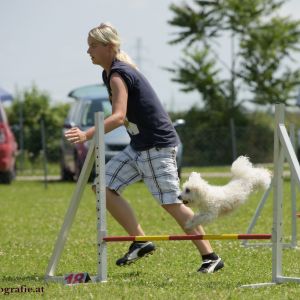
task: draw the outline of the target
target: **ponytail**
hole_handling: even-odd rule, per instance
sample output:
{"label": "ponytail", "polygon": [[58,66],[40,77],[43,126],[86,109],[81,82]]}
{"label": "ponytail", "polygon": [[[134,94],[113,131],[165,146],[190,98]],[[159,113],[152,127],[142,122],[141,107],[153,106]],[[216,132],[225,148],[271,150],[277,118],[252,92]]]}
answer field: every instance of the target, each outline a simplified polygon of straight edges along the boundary
{"label": "ponytail", "polygon": [[131,58],[125,51],[119,50],[116,55],[116,59],[120,61],[124,62],[132,67],[136,69],[138,69],[136,64],[135,64]]}
{"label": "ponytail", "polygon": [[138,69],[136,65],[127,53],[121,50],[120,49],[121,41],[117,31],[116,30],[113,26],[108,23],[101,23],[100,26],[94,28],[89,32],[89,36],[105,45],[111,44],[112,45],[116,55],[116,59],[125,63],[136,69]]}

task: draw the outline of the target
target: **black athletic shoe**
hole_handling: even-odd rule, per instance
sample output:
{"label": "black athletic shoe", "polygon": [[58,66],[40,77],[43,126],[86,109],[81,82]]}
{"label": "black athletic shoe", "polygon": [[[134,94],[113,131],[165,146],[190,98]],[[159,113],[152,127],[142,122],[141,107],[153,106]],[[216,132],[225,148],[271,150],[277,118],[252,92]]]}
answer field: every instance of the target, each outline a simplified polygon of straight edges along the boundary
{"label": "black athletic shoe", "polygon": [[121,258],[116,261],[116,265],[121,266],[128,265],[145,256],[147,256],[155,251],[155,245],[151,242],[133,242],[130,246],[128,252]]}
{"label": "black athletic shoe", "polygon": [[223,268],[224,266],[224,264],[220,257],[217,258],[219,259],[213,260],[209,260],[211,259],[205,260],[204,260],[201,266],[198,270],[198,272],[205,273],[212,273],[217,271]]}

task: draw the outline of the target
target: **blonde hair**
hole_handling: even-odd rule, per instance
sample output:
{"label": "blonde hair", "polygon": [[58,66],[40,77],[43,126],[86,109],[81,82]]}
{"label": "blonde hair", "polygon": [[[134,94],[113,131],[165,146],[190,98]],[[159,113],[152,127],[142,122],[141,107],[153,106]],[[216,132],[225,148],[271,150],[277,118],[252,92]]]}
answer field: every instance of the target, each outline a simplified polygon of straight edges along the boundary
{"label": "blonde hair", "polygon": [[111,24],[107,23],[101,23],[99,26],[94,28],[90,30],[89,35],[89,36],[97,41],[103,43],[101,44],[107,45],[109,44],[113,46],[113,50],[115,51],[116,59],[118,60],[126,63],[132,67],[136,69],[138,69],[136,65],[127,53],[121,50],[120,51],[121,40],[116,30]]}

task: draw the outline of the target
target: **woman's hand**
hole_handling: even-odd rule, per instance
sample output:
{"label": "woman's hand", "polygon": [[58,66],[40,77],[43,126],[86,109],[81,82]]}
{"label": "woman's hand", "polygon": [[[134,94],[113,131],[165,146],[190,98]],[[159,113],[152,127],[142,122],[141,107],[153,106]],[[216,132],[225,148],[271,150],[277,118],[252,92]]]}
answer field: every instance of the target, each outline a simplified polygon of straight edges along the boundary
{"label": "woman's hand", "polygon": [[65,136],[68,141],[73,144],[81,143],[85,143],[83,142],[87,141],[87,136],[85,132],[80,130],[78,127],[73,127],[65,132]]}

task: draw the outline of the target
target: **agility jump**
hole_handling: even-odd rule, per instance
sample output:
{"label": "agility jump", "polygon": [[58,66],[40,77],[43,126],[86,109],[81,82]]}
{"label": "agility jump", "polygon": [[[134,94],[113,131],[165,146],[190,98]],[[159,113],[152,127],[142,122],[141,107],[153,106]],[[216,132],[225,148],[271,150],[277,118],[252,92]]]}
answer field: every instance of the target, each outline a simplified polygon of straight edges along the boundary
{"label": "agility jump", "polygon": [[206,235],[169,235],[147,236],[110,236],[102,238],[106,242],[118,242],[139,241],[171,241],[194,240],[260,240],[271,239],[271,234],[214,234],[208,234]]}
{"label": "agility jump", "polygon": [[[300,213],[297,213],[296,185],[296,179],[293,170],[291,170],[290,175],[291,207],[291,238],[289,242],[283,244],[283,248],[297,248],[297,220],[300,216]],[[257,207],[246,232],[246,234],[251,234],[261,214],[266,202],[268,199],[273,188],[273,179],[268,188],[265,192],[260,201]],[[248,247],[272,246],[272,243],[268,242],[255,242],[249,243],[249,240],[243,240],[242,243],[243,246]],[[290,128],[289,132],[291,144],[296,152],[295,124],[290,124]]]}
{"label": "agility jump", "polygon": [[[267,283],[261,283],[242,286],[245,287],[258,287],[287,282],[296,282],[300,283],[300,278],[296,277],[287,277],[282,275],[282,256],[283,252],[282,235],[282,228],[283,224],[282,215],[283,185],[283,168],[284,158],[286,157],[290,166],[291,170],[295,174],[296,182],[300,187],[300,166],[284,124],[284,104],[275,104],[275,111],[274,142],[274,168],[273,187],[274,191],[273,206],[273,225],[272,234],[229,234],[193,236],[194,235],[162,236],[139,236],[111,237],[107,236],[106,227],[105,173],[104,148],[104,143],[99,142],[104,140],[104,127],[103,123],[104,119],[103,113],[99,112],[95,114],[95,118],[96,130],[95,139],[91,142],[87,156],[80,175],[67,212],[46,271],[45,277],[46,281],[65,282],[65,276],[54,276],[60,258],[70,229],[76,214],[83,191],[93,166],[94,160],[94,156],[96,161],[96,172],[99,176],[96,185],[97,227],[97,244],[98,250],[97,275],[90,278],[93,282],[107,282],[107,242],[115,242],[151,239],[154,240],[181,240],[204,239],[214,240],[267,239],[272,239],[272,281]],[[79,273],[82,278],[87,278],[86,273]]]}

